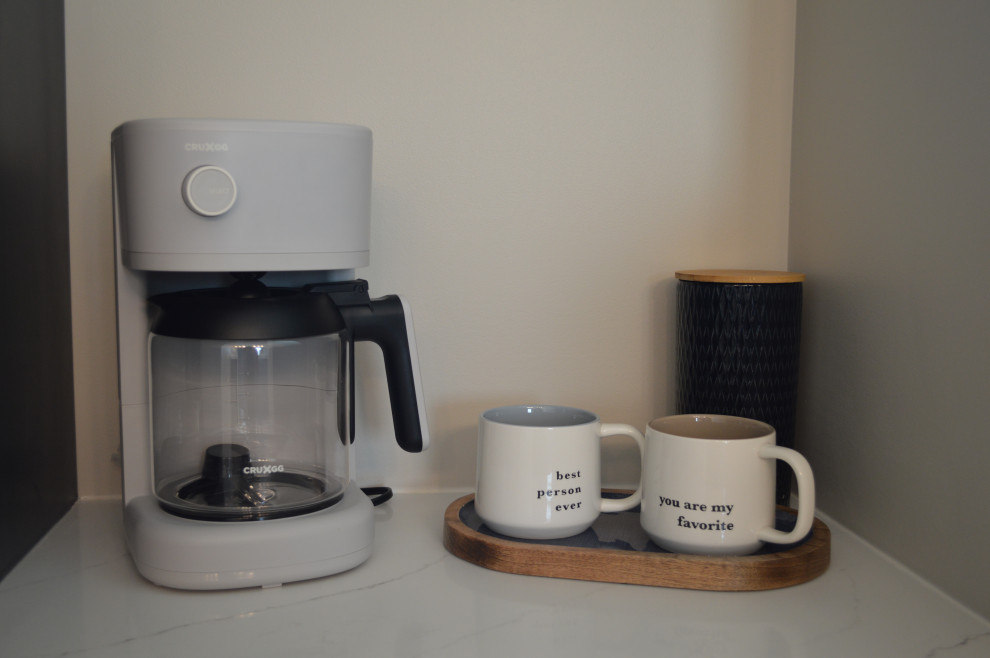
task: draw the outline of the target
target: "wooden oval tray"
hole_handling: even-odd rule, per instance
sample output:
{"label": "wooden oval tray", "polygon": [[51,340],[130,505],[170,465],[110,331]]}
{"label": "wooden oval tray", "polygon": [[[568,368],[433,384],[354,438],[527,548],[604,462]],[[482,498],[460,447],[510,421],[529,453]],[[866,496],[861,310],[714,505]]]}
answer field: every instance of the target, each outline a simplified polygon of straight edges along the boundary
{"label": "wooden oval tray", "polygon": [[[803,541],[792,545],[768,545],[755,554],[743,556],[704,556],[669,553],[656,546],[640,527],[638,508],[628,512],[600,515],[590,529],[576,536],[557,540],[529,540],[506,537],[486,528],[474,509],[474,497],[471,493],[452,502],[445,512],[443,542],[447,550],[459,558],[492,570],[525,575],[716,591],[746,591],[782,588],[806,582],[824,573],[830,562],[830,529],[817,517],[810,533]],[[796,511],[778,505],[776,527],[786,531],[793,528]],[[604,492],[606,496],[618,496],[620,492]]]}

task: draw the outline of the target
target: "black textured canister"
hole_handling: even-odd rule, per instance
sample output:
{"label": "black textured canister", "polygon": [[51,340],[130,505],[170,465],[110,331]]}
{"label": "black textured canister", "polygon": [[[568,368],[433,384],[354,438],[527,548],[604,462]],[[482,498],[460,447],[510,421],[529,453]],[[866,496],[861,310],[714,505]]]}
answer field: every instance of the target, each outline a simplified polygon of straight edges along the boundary
{"label": "black textured canister", "polygon": [[[676,409],[678,414],[697,413],[740,416],[766,422],[775,428],[778,445],[794,448],[801,320],[803,273],[754,270],[691,270],[677,272]],[[776,495],[778,504],[788,504],[791,485],[791,472],[785,463],[778,461]]]}

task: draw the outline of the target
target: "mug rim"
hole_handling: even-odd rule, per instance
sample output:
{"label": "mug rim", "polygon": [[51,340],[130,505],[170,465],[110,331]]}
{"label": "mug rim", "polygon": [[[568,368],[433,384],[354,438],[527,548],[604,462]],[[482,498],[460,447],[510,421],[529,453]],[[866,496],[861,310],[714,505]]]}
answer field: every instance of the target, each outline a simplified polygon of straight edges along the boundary
{"label": "mug rim", "polygon": [[518,405],[507,405],[488,409],[481,414],[481,418],[486,421],[503,425],[541,429],[549,429],[557,427],[575,427],[590,424],[600,420],[597,414],[586,410],[570,406],[537,404],[535,405],[522,404]]}
{"label": "mug rim", "polygon": [[746,417],[718,414],[681,414],[656,418],[648,423],[648,430],[669,436],[687,439],[712,440],[724,441],[733,440],[749,440],[765,438],[769,435],[775,435],[775,429],[767,423]]}

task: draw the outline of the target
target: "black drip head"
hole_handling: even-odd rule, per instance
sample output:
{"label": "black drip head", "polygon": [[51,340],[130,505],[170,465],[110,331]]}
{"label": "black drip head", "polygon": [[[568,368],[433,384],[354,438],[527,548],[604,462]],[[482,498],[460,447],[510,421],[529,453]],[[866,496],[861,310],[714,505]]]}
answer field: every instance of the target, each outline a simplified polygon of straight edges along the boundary
{"label": "black drip head", "polygon": [[255,299],[267,297],[269,294],[268,288],[260,279],[267,273],[263,272],[236,272],[231,274],[236,280],[228,289],[228,296],[234,299]]}

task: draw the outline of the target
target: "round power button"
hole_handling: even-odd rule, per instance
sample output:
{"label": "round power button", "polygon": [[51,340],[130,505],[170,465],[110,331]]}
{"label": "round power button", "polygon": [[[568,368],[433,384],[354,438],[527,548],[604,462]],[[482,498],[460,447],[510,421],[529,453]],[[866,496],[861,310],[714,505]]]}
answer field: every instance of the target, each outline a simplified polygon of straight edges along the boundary
{"label": "round power button", "polygon": [[186,175],[182,185],[182,192],[183,200],[190,209],[202,216],[213,217],[226,213],[234,204],[237,194],[236,184],[232,176],[221,167],[208,165],[195,168]]}

